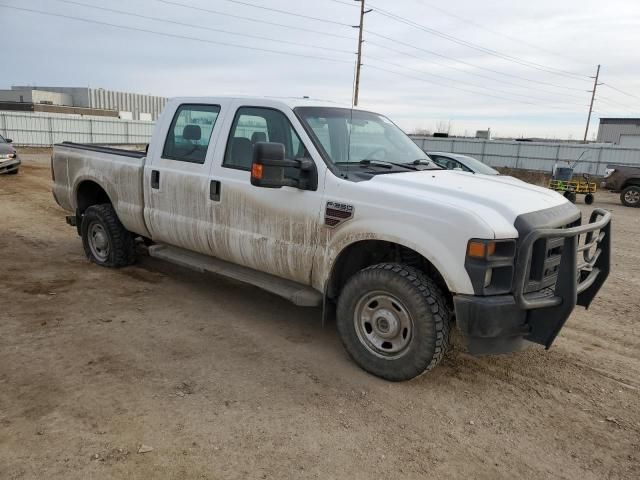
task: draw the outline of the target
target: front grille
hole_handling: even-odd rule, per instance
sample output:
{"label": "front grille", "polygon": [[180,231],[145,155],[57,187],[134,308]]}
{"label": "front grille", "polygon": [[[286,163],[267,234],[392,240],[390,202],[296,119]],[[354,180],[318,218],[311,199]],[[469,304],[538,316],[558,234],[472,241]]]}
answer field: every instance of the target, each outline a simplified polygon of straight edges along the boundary
{"label": "front grille", "polygon": [[[564,247],[565,238],[561,237],[539,238],[533,245],[528,279],[525,285],[524,293],[539,292],[546,289],[553,289],[557,280]],[[579,221],[560,227],[561,229],[570,228],[579,225]]]}

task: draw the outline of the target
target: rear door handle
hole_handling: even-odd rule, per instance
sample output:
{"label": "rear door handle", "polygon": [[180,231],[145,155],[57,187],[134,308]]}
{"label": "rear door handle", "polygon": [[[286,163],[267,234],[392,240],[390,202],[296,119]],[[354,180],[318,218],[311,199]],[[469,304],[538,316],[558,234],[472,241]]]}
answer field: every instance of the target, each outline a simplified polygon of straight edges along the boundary
{"label": "rear door handle", "polygon": [[155,189],[159,189],[160,172],[157,170],[152,170],[151,175],[151,188]]}
{"label": "rear door handle", "polygon": [[210,182],[210,199],[214,201],[220,201],[221,193],[221,185],[220,181],[212,180]]}

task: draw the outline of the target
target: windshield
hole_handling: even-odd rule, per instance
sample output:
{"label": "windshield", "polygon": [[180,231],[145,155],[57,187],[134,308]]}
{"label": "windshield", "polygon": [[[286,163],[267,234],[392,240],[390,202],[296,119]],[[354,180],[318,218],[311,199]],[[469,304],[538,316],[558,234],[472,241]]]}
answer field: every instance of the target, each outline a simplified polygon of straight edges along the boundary
{"label": "windshield", "polygon": [[0,143],[6,143],[6,141],[0,134]]}
{"label": "windshield", "polygon": [[429,157],[401,130],[386,117],[373,113],[343,108],[321,107],[297,107],[295,111],[303,123],[307,131],[312,137],[326,159],[334,164],[357,164],[363,161],[379,161],[397,164],[409,164],[418,160],[429,161]]}
{"label": "windshield", "polygon": [[459,157],[462,163],[463,163],[469,168],[476,173],[491,175],[499,175],[499,172],[478,160],[470,156],[460,155]]}

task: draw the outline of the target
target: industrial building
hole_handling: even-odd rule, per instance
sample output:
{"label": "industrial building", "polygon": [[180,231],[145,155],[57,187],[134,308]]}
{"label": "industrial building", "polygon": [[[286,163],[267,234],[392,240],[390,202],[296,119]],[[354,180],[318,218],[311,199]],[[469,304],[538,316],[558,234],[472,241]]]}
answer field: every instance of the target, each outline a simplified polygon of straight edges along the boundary
{"label": "industrial building", "polygon": [[640,118],[600,118],[600,121],[597,138],[597,143],[612,143],[621,147],[640,148]]}
{"label": "industrial building", "polygon": [[[22,86],[12,86],[10,90],[0,90],[0,109],[5,110],[40,111],[63,113],[70,113],[119,117],[123,119],[155,121],[166,104],[167,99],[163,97],[108,90],[100,88],[80,87]],[[72,111],[64,111],[73,106]]]}

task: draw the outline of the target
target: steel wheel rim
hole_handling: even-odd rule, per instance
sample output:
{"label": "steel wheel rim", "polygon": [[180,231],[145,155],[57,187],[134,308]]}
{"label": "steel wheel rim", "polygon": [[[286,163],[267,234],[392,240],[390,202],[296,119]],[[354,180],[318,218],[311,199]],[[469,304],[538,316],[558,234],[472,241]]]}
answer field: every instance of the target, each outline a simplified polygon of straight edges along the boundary
{"label": "steel wheel rim", "polygon": [[353,321],[357,335],[362,345],[371,353],[381,358],[392,359],[401,357],[407,353],[409,345],[413,337],[414,323],[412,318],[404,304],[396,296],[384,291],[374,291],[363,295],[356,305]]}
{"label": "steel wheel rim", "polygon": [[640,202],[640,191],[638,190],[631,190],[626,192],[624,197],[626,202],[633,204]]}
{"label": "steel wheel rim", "polygon": [[88,228],[88,243],[91,251],[95,258],[101,261],[105,261],[108,259],[111,249],[109,237],[104,227],[100,223],[92,222]]}

